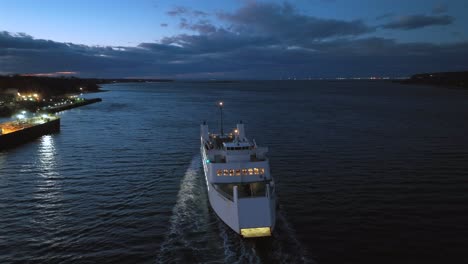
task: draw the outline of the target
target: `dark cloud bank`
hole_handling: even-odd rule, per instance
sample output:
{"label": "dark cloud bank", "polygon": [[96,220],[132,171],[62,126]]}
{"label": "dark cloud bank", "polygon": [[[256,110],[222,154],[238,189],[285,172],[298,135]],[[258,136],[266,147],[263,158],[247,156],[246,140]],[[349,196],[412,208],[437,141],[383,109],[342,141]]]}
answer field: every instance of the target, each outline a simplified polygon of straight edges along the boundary
{"label": "dark cloud bank", "polygon": [[[421,43],[400,43],[391,39],[372,37],[372,33],[382,29],[370,26],[360,20],[348,21],[318,18],[302,14],[289,4],[271,4],[250,2],[233,13],[208,14],[204,12],[181,7],[169,11],[168,15],[180,18],[180,26],[186,33],[164,38],[157,43],[142,43],[136,47],[96,47],[36,39],[26,34],[15,34],[8,32],[0,32],[0,73],[36,73],[73,71],[85,77],[209,78],[235,78],[276,79],[292,76],[300,78],[315,77],[360,76],[380,75],[395,76],[409,75],[416,72],[437,71],[464,70],[468,68],[468,43],[441,44]],[[382,27],[390,29],[406,30],[436,25],[446,25],[453,22],[453,18],[443,15],[415,16],[392,21]],[[218,21],[215,26],[213,20]]]}
{"label": "dark cloud bank", "polygon": [[408,16],[401,17],[396,20],[382,26],[388,29],[397,29],[410,30],[415,29],[432,26],[443,26],[452,24],[454,22],[454,18],[450,16],[446,15],[441,16],[425,15],[414,15]]}

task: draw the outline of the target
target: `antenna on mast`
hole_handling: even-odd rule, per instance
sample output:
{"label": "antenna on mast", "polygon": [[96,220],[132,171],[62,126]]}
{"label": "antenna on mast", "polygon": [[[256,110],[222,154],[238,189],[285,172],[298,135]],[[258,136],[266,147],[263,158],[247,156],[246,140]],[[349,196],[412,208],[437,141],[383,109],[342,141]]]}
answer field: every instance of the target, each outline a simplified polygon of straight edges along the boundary
{"label": "antenna on mast", "polygon": [[218,106],[220,110],[221,124],[221,136],[225,135],[224,134],[223,125],[223,108],[224,104],[221,100],[219,103],[218,101]]}

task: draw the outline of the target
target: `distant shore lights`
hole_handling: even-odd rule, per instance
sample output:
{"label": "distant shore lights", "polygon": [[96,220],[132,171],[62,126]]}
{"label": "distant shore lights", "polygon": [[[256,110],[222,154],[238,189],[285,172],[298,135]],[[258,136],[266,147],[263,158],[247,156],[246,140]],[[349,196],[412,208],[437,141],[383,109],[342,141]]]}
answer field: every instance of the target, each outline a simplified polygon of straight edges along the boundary
{"label": "distant shore lights", "polygon": [[39,101],[40,99],[40,95],[36,93],[30,94],[22,94],[19,92],[17,93],[18,99],[18,101]]}
{"label": "distant shore lights", "polygon": [[26,118],[27,112],[23,110],[24,111],[19,112],[21,113],[16,115],[17,119],[22,120]]}

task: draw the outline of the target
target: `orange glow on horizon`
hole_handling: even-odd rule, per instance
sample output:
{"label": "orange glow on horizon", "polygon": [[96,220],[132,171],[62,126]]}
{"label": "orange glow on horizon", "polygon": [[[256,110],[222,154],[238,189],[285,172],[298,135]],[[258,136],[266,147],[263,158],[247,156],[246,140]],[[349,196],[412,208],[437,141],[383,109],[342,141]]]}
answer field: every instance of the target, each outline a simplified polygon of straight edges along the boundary
{"label": "orange glow on horizon", "polygon": [[32,73],[22,74],[19,76],[23,76],[40,77],[54,77],[64,75],[75,75],[79,73],[80,72],[70,71],[59,71],[61,72],[43,73]]}

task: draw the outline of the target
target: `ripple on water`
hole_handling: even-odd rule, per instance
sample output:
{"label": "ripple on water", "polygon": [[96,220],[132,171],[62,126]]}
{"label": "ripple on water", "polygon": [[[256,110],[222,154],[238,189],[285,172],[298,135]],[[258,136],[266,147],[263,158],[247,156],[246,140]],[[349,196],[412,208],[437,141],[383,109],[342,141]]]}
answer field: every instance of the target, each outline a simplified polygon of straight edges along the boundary
{"label": "ripple on water", "polygon": [[[70,263],[144,263],[148,262],[259,263],[291,262],[350,263],[446,262],[451,257],[460,263],[468,261],[465,253],[468,216],[465,209],[468,199],[466,190],[468,111],[466,91],[403,86],[384,82],[243,82],[232,84],[216,84],[175,82],[152,84],[118,84],[105,87],[112,92],[98,94],[103,102],[63,112],[61,133],[42,137],[25,145],[0,153],[0,262]],[[212,130],[218,130],[215,102],[221,98],[226,102],[226,127],[243,119],[248,134],[260,144],[269,146],[272,171],[276,178],[281,206],[273,239],[243,241],[221,222],[209,208],[198,155],[199,122],[206,119]]]}

